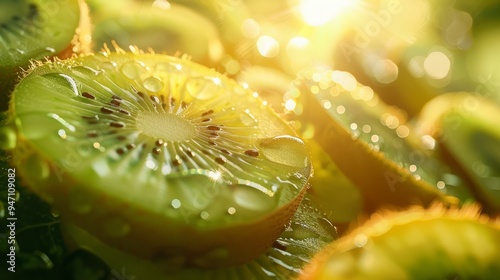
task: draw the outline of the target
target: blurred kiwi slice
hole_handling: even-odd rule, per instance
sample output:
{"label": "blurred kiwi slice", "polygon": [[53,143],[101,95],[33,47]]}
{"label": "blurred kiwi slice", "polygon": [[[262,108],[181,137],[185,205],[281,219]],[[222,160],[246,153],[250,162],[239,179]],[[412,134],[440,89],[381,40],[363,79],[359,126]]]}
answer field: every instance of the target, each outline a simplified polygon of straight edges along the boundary
{"label": "blurred kiwi slice", "polygon": [[73,53],[82,51],[91,38],[85,36],[81,37],[76,34],[80,33],[85,34],[88,22],[82,18],[88,15],[84,1],[72,0],[45,1],[40,0],[6,0],[0,2],[0,92],[2,107],[6,107],[8,93],[17,80],[21,67],[27,67],[31,59],[39,59],[58,55],[62,57],[66,57]]}
{"label": "blurred kiwi slice", "polygon": [[138,279],[163,280],[170,279],[199,279],[203,280],[210,279],[238,279],[242,280],[253,279],[295,279],[302,271],[302,267],[317,253],[337,238],[335,228],[329,221],[321,210],[311,200],[307,193],[288,226],[268,250],[253,260],[241,265],[232,267],[210,269],[182,266],[174,260],[167,261],[143,260],[110,247],[104,244],[77,226],[70,224],[64,224],[64,230],[65,238],[70,250],[79,250],[83,248],[91,252],[106,262],[112,269],[112,273],[120,274],[123,272]]}
{"label": "blurred kiwi slice", "polygon": [[298,115],[297,119],[305,124],[312,124],[313,128],[312,136],[350,180],[360,188],[366,202],[373,208],[386,204],[400,207],[413,204],[428,205],[437,199],[452,205],[474,199],[463,180],[428,151],[415,136],[402,111],[383,103],[372,89],[357,82],[354,76],[347,72],[332,70],[319,71],[313,69],[302,72],[289,91],[298,97],[294,111]]}
{"label": "blurred kiwi slice", "polygon": [[9,121],[5,129],[15,133],[15,146],[11,151],[14,166],[31,190],[53,205],[63,219],[76,224],[109,245],[148,259],[179,259],[186,264],[203,267],[215,267],[241,264],[253,259],[266,250],[282,232],[302,199],[311,173],[311,165],[307,148],[290,126],[250,90],[214,71],[184,59],[139,52],[131,53],[118,49],[61,61],[48,62],[32,69],[15,88],[9,108]]}
{"label": "blurred kiwi slice", "polygon": [[437,205],[427,209],[413,207],[401,212],[381,212],[374,214],[369,221],[348,235],[329,245],[312,260],[298,279],[303,280],[344,279],[494,279],[500,274],[500,221],[492,219],[480,214],[480,206],[467,205],[461,209],[447,209]]}
{"label": "blurred kiwi slice", "polygon": [[430,136],[438,140],[449,154],[474,183],[474,191],[488,212],[500,213],[500,130],[498,124],[500,117],[500,106],[491,100],[482,97],[476,94],[461,92],[440,95],[429,102],[422,111],[418,121],[419,132],[424,136]]}
{"label": "blurred kiwi slice", "polygon": [[215,66],[221,58],[225,49],[220,41],[216,25],[203,16],[183,6],[165,1],[142,1],[120,0],[115,4],[109,5],[101,3],[91,5],[93,16],[93,43],[95,49],[100,49],[104,44],[111,45],[113,41],[122,46],[134,45],[141,49],[151,49],[157,53],[187,55],[194,61],[201,64]]}

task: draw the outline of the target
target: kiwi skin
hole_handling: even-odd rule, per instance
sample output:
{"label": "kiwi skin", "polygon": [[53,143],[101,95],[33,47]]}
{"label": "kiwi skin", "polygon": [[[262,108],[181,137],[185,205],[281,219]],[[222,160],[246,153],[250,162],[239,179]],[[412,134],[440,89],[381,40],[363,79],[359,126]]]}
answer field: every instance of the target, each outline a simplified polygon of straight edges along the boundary
{"label": "kiwi skin", "polygon": [[[48,1],[45,3],[54,5],[59,4],[57,9],[68,9],[76,7],[78,15],[68,15],[74,17],[78,20],[78,24],[73,34],[65,35],[68,39],[64,47],[54,47],[53,42],[45,42],[41,39],[39,48],[29,51],[30,55],[21,55],[22,59],[14,63],[6,63],[2,61],[0,64],[0,110],[5,111],[8,106],[9,95],[14,87],[24,74],[25,70],[30,67],[30,61],[34,60],[51,59],[56,58],[65,59],[77,54],[90,53],[91,49],[91,28],[89,10],[85,0],[65,0],[58,3]],[[49,47],[55,51],[52,54],[42,51]],[[32,49],[33,41],[27,41],[23,44],[29,44]],[[49,16],[43,15],[44,20],[55,15],[51,14]],[[7,25],[10,23],[3,23]]]}
{"label": "kiwi skin", "polygon": [[348,235],[329,245],[313,259],[298,279],[303,280],[338,279],[496,279],[500,273],[500,220],[492,219],[480,214],[480,206],[470,204],[461,208],[445,209],[442,205],[434,204],[428,210],[416,206],[401,212],[378,212],[364,225],[356,229]]}

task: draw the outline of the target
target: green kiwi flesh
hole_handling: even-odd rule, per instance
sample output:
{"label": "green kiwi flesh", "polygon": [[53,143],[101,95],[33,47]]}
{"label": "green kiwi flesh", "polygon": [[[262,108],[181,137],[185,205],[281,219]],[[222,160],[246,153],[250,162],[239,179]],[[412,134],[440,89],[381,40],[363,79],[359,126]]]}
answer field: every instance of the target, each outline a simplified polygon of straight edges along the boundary
{"label": "green kiwi flesh", "polygon": [[436,158],[420,143],[399,110],[383,103],[372,89],[361,84],[348,72],[328,70],[324,71],[304,70],[289,91],[299,96],[295,110],[298,120],[306,124],[312,124],[314,129],[314,138],[350,180],[360,188],[366,202],[376,208],[385,204],[404,206],[415,204],[428,205],[437,199],[450,204],[461,202],[472,201],[474,198],[465,182],[449,168]]}
{"label": "green kiwi flesh", "polygon": [[11,152],[14,166],[31,190],[53,205],[63,219],[74,223],[114,247],[150,259],[180,259],[187,264],[204,267],[237,265],[253,259],[269,247],[283,230],[303,197],[312,170],[306,145],[296,135],[293,129],[250,90],[214,71],[189,61],[164,55],[125,52],[119,49],[61,61],[47,62],[32,69],[14,89],[9,110],[9,124],[16,132],[15,146]]}
{"label": "green kiwi flesh", "polygon": [[114,270],[120,271],[122,267],[126,267],[127,275],[134,276],[138,279],[160,280],[175,279],[199,279],[203,280],[214,279],[238,279],[242,280],[251,279],[293,279],[300,274],[304,265],[318,252],[337,238],[335,229],[320,209],[311,201],[310,197],[306,194],[290,223],[285,230],[269,249],[255,259],[239,266],[226,268],[207,269],[179,266],[175,261],[167,262],[158,262],[143,260],[116,250],[99,241],[80,228],[70,224],[66,224],[64,230],[68,246],[73,249],[85,248],[102,259]]}
{"label": "green kiwi flesh", "polygon": [[26,67],[31,59],[40,59],[58,54],[65,49],[69,47],[79,24],[80,15],[79,0],[53,0],[49,1],[41,0],[32,0],[28,1],[16,0],[0,1],[0,87],[1,95],[4,100],[16,80],[21,67]]}
{"label": "green kiwi flesh", "polygon": [[328,246],[314,258],[299,279],[303,280],[340,279],[477,279],[496,279],[500,273],[500,220],[492,220],[485,216],[480,216],[478,207],[468,205],[461,209],[445,210],[441,207],[433,207],[426,209],[414,207],[408,210],[401,212],[375,214],[369,222]]}
{"label": "green kiwi flesh", "polygon": [[434,137],[443,145],[474,183],[476,194],[487,212],[500,213],[500,130],[497,123],[500,118],[500,107],[495,102],[470,93],[446,93],[427,103],[422,111],[418,124],[422,134]]}

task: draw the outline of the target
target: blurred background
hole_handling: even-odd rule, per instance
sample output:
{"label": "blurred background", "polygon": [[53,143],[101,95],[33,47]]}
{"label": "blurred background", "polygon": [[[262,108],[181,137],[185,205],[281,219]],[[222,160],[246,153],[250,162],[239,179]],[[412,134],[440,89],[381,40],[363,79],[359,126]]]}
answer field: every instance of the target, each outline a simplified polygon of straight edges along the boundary
{"label": "blurred background", "polygon": [[496,62],[497,50],[500,45],[500,3],[492,0],[475,1],[457,0],[430,1],[426,0],[279,0],[272,1],[256,0],[135,0],[105,1],[91,0],[89,4],[93,15],[94,32],[93,36],[94,48],[99,49],[103,43],[111,44],[113,38],[119,46],[135,45],[139,48],[180,55],[187,54],[195,61],[215,68],[219,71],[247,83],[275,105],[293,109],[295,105],[283,92],[297,73],[308,67],[337,69],[351,72],[360,82],[370,86],[388,103],[400,107],[411,117],[417,114],[425,102],[441,93],[453,91],[475,92],[496,102],[500,100],[498,89],[500,85],[500,64]]}

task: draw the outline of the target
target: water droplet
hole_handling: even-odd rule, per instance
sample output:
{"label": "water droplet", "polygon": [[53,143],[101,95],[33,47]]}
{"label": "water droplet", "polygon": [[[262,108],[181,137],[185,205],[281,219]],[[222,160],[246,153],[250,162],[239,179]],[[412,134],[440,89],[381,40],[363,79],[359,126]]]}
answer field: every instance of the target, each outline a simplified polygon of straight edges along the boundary
{"label": "water droplet", "polygon": [[70,191],[70,192],[68,201],[71,209],[75,212],[79,214],[84,214],[89,213],[92,209],[92,197],[86,192],[80,188],[75,188]]}
{"label": "water droplet", "polygon": [[129,224],[125,222],[122,218],[116,217],[115,218],[111,218],[103,222],[103,230],[105,234],[111,237],[122,237],[128,234],[129,233],[131,228]]}
{"label": "water droplet", "polygon": [[179,199],[173,199],[171,203],[171,206],[175,209],[179,209],[181,206],[182,205]]}
{"label": "water droplet", "polygon": [[220,81],[216,78],[212,78],[194,77],[187,80],[186,85],[186,89],[189,94],[193,97],[200,100],[207,100],[212,98],[222,93],[225,89],[221,86]]}
{"label": "water droplet", "polygon": [[239,184],[234,187],[233,197],[236,204],[246,209],[255,211],[264,212],[269,210],[273,208],[275,204],[273,197],[257,189],[247,185]]}
{"label": "water droplet", "polygon": [[130,79],[137,79],[140,75],[143,68],[142,65],[135,61],[131,61],[124,63],[120,69],[121,73]]}
{"label": "water droplet", "polygon": [[160,91],[163,87],[163,83],[159,78],[155,77],[149,77],[144,80],[143,83],[144,88],[149,91],[155,93]]}
{"label": "water droplet", "polygon": [[34,114],[24,114],[18,118],[20,126],[20,131],[26,139],[33,140],[44,138],[50,138],[46,136],[50,133],[53,133],[53,131],[58,131],[61,127],[61,123],[57,121],[55,117],[33,113]]}
{"label": "water droplet", "polygon": [[367,243],[368,239],[366,235],[362,234],[355,235],[354,242],[357,247],[364,247]]}
{"label": "water droplet", "polygon": [[442,190],[443,189],[445,188],[446,184],[442,181],[438,181],[436,185],[437,185],[438,189]]}
{"label": "water droplet", "polygon": [[4,150],[8,150],[12,149],[16,146],[17,136],[16,132],[14,128],[10,126],[0,126],[0,148]]}
{"label": "water droplet", "polygon": [[110,70],[114,70],[116,68],[117,64],[115,62],[111,62],[105,61],[100,64],[101,69]]}
{"label": "water droplet", "polygon": [[240,119],[245,126],[249,126],[256,125],[257,123],[257,119],[250,113],[249,109],[246,109],[244,112],[240,113]]}
{"label": "water droplet", "polygon": [[228,212],[230,215],[234,215],[236,213],[236,209],[233,207],[229,207],[228,210]]}
{"label": "water droplet", "polygon": [[260,141],[260,150],[263,156],[269,160],[278,163],[289,166],[301,168],[307,167],[309,164],[308,152],[306,146],[302,140],[292,136],[284,135],[282,136],[277,136],[269,139],[265,139]]}
{"label": "water droplet", "polygon": [[200,213],[200,217],[204,220],[207,220],[209,217],[210,216],[208,212],[204,211]]}

